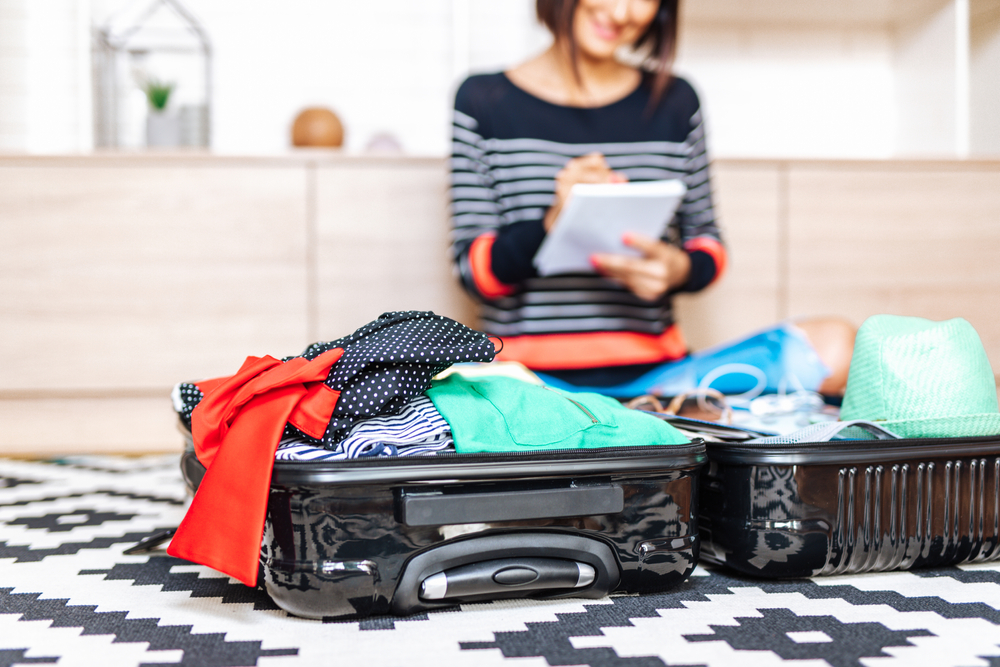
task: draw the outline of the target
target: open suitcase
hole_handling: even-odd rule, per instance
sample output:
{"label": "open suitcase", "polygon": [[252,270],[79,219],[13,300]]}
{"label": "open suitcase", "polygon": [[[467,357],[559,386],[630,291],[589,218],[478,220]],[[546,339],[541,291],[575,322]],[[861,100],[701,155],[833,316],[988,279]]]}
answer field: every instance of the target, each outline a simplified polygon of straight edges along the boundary
{"label": "open suitcase", "polygon": [[727,442],[708,443],[709,463],[703,470],[700,491],[702,554],[706,561],[723,564],[750,575],[777,578],[868,572],[936,566],[1000,558],[1000,436],[973,438],[942,438],[755,445]]}
{"label": "open suitcase", "polygon": [[[664,590],[686,579],[698,559],[698,470],[706,459],[704,443],[641,417],[605,397],[576,400],[552,390],[509,378],[471,381],[455,375],[432,384],[431,378],[460,360],[493,360],[494,344],[488,337],[431,312],[401,311],[386,314],[347,337],[310,346],[303,355],[285,360],[250,356],[235,376],[178,385],[173,398],[188,443],[181,466],[190,489],[198,491],[167,553],[214,567],[250,585],[263,586],[278,605],[292,614],[314,618],[341,618],[383,613],[404,614],[466,602],[515,597],[601,597],[613,591],[640,592]],[[342,436],[374,415],[404,415],[414,397],[422,393],[427,404],[448,405],[450,421],[437,417],[457,443],[452,449],[427,455],[349,455]],[[337,458],[305,461],[275,460],[275,451],[293,426],[314,444],[334,433]],[[426,432],[427,423],[409,421],[389,428]]]}
{"label": "open suitcase", "polygon": [[[404,614],[466,602],[515,597],[601,597],[614,590],[633,593],[662,591],[688,578],[698,560],[698,471],[705,460],[705,444],[696,442],[684,447],[624,447],[531,454],[453,455],[328,462],[276,462],[271,482],[258,579],[276,603],[291,614],[313,618],[345,618],[387,613]],[[190,490],[195,490],[205,470],[188,444],[181,467]]]}

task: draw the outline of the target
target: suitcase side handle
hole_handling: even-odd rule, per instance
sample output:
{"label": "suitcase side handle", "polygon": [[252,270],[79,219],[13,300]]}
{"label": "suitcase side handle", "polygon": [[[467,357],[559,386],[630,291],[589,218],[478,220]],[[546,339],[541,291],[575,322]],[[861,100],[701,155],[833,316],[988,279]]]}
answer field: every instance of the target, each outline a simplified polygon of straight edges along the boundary
{"label": "suitcase side handle", "polygon": [[446,543],[417,555],[408,562],[401,575],[392,600],[392,612],[402,615],[459,603],[518,597],[552,598],[565,597],[601,598],[616,588],[620,581],[620,568],[611,548],[603,542],[582,536],[531,531],[477,537]]}

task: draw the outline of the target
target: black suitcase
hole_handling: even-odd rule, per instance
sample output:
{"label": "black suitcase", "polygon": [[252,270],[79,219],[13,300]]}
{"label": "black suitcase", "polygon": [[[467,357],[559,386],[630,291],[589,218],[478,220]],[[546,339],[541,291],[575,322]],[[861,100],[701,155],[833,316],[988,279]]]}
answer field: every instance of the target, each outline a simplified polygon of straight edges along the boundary
{"label": "black suitcase", "polygon": [[[275,462],[259,563],[259,580],[278,606],[292,614],[310,618],[347,618],[389,613],[402,615],[467,602],[505,598],[600,597],[615,591],[638,593],[667,590],[688,578],[699,556],[698,503],[698,471],[707,458],[703,441],[688,445],[655,447],[623,447],[507,455],[457,454],[327,462]],[[193,492],[205,470],[195,456],[188,433],[188,446],[182,458],[182,471]]]}
{"label": "black suitcase", "polygon": [[709,463],[701,473],[701,522],[702,554],[706,561],[722,564],[751,575],[773,578],[803,577],[906,569],[1000,559],[1000,436],[981,437],[822,442],[787,445],[708,442]]}

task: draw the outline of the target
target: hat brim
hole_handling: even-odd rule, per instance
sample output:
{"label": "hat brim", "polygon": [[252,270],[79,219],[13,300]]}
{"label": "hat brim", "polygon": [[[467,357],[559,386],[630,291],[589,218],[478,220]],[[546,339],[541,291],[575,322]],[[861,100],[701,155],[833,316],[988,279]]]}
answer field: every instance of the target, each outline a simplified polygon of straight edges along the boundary
{"label": "hat brim", "polygon": [[879,421],[875,423],[905,438],[983,437],[1000,435],[1000,413],[989,413],[948,417],[902,420]]}

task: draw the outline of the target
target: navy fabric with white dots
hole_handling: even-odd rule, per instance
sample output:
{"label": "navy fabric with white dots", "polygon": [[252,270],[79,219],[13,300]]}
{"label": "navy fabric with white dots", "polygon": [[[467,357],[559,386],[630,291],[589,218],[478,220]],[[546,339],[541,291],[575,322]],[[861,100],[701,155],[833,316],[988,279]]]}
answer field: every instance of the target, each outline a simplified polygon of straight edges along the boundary
{"label": "navy fabric with white dots", "polygon": [[328,350],[339,347],[346,351],[331,370],[325,384],[342,392],[323,440],[324,446],[336,445],[356,421],[381,415],[396,414],[414,397],[427,389],[433,376],[455,363],[492,361],[495,353],[493,342],[483,333],[475,331],[451,319],[430,312],[398,311],[385,314],[346,337],[335,341],[312,344],[301,356],[311,359]]}
{"label": "navy fabric with white dots", "polygon": [[[411,399],[427,389],[433,376],[455,363],[492,361],[495,354],[494,344],[486,334],[471,329],[453,320],[430,312],[412,311],[388,312],[343,339],[312,344],[300,356],[311,359],[330,349],[343,348],[345,353],[332,368],[325,383],[341,393],[325,435],[317,444],[333,450],[356,422],[381,415],[397,415]],[[194,384],[182,383],[175,392],[178,412],[185,424],[190,425],[190,414],[202,397],[202,393]],[[312,440],[289,425],[285,435],[295,434],[308,440]]]}

